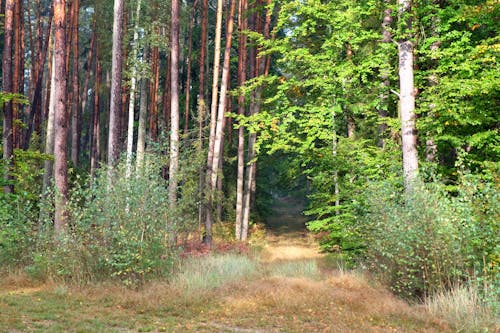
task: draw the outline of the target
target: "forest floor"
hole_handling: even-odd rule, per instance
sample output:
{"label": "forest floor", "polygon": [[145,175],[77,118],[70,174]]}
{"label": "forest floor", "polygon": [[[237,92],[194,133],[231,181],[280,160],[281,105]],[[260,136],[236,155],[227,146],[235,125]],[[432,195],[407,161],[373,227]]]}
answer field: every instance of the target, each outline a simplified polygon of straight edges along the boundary
{"label": "forest floor", "polygon": [[221,284],[194,291],[180,288],[176,284],[159,281],[150,283],[139,290],[130,290],[115,284],[106,284],[77,287],[54,283],[38,284],[21,275],[13,275],[0,281],[0,332],[241,332],[245,333],[264,332],[446,332],[452,330],[444,321],[433,317],[420,306],[412,306],[396,298],[388,291],[360,273],[338,270],[319,252],[315,240],[304,231],[305,218],[301,216],[302,203],[293,198],[280,198],[267,222],[271,226],[257,246],[261,248],[250,259],[254,268],[247,276],[234,279],[218,279]]}

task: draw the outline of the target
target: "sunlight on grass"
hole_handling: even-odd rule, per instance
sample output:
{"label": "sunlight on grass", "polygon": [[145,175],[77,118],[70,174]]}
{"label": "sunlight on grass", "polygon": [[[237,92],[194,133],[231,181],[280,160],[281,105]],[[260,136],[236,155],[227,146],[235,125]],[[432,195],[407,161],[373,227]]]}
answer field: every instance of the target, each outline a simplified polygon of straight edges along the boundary
{"label": "sunlight on grass", "polygon": [[200,290],[214,289],[226,283],[232,282],[238,279],[245,279],[250,277],[257,272],[257,264],[248,257],[235,254],[225,254],[221,255],[213,255],[204,257],[187,259],[180,273],[174,277],[173,285],[189,292],[194,292]]}
{"label": "sunlight on grass", "polygon": [[315,260],[303,260],[299,261],[292,261],[279,263],[275,263],[269,266],[269,275],[275,277],[304,277],[314,279],[318,279],[320,276],[320,272],[317,264]]}
{"label": "sunlight on grass", "polygon": [[477,291],[472,287],[460,286],[449,291],[441,292],[427,299],[425,305],[428,312],[435,316],[442,317],[455,327],[458,332],[497,332],[500,327],[500,314],[494,315],[493,311],[481,305]]}

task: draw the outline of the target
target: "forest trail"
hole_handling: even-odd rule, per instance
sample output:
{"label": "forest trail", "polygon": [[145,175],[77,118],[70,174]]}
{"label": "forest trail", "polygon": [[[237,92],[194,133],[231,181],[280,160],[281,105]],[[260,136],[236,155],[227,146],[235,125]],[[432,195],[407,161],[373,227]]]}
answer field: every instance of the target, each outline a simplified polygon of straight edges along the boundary
{"label": "forest trail", "polygon": [[267,263],[279,261],[286,261],[311,259],[315,259],[323,257],[317,243],[312,236],[306,229],[307,217],[302,214],[305,207],[305,201],[300,198],[289,196],[275,198],[270,215],[266,218],[266,222],[268,229],[266,245],[261,256],[261,261]]}
{"label": "forest trail", "polygon": [[[346,332],[447,332],[451,331],[445,322],[437,318],[432,318],[422,307],[409,305],[393,296],[389,291],[371,281],[361,273],[338,270],[325,254],[320,253],[317,243],[305,228],[306,217],[302,215],[304,202],[293,197],[280,197],[275,203],[267,220],[268,228],[262,249],[253,258],[231,253],[195,258],[194,273],[184,274],[190,279],[201,279],[203,287],[189,291],[172,281],[168,283],[157,280],[136,291],[116,285],[89,285],[80,287],[52,284],[37,286],[23,280],[0,283],[0,332],[230,332],[259,333]],[[211,270],[196,268],[208,262],[216,262]],[[208,287],[203,280],[215,276],[215,284]],[[235,278],[232,272],[239,270],[245,272]],[[183,272],[189,271],[189,265],[183,268]]]}

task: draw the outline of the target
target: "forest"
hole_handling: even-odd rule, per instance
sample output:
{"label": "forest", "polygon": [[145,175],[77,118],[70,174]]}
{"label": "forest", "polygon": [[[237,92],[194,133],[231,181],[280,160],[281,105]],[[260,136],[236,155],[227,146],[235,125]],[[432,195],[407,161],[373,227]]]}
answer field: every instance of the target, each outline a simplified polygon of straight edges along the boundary
{"label": "forest", "polygon": [[[65,0],[0,0],[2,60],[0,102],[2,122],[0,197],[0,331],[82,331],[359,332],[447,332],[495,332],[500,329],[500,68],[500,1],[494,0]],[[89,316],[87,321],[73,314],[82,303],[89,304]],[[103,310],[109,302],[117,311],[113,317]],[[366,310],[367,298],[376,299],[371,311]]]}

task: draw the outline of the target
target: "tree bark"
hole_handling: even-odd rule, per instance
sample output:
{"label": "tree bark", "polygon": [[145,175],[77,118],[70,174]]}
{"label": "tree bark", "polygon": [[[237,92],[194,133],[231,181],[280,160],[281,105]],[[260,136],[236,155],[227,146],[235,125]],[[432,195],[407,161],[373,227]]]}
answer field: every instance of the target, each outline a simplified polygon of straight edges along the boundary
{"label": "tree bark", "polygon": [[[55,55],[53,52],[52,56],[50,70],[51,75],[50,82],[51,80],[51,85],[49,101],[49,108],[47,120],[47,125],[45,137],[46,137],[45,149],[45,153],[50,155],[54,155],[54,126],[55,104],[55,89],[53,88],[55,85]],[[44,165],[43,191],[42,192],[44,196],[50,184],[53,174],[53,160],[45,160]]]}
{"label": "tree bark", "polygon": [[177,205],[177,191],[178,179],[179,157],[179,0],[172,0],[171,39],[171,124],[170,147],[169,185],[169,192],[170,208],[174,211]]}
{"label": "tree bark", "polygon": [[139,34],[138,36],[139,23],[141,7],[141,0],[137,0],[136,13],[134,27],[132,58],[132,69],[130,87],[128,118],[127,142],[126,163],[126,178],[130,177],[131,172],[132,160],[133,147],[134,127],[134,113],[135,103],[137,67],[138,48]]}
{"label": "tree bark", "polygon": [[215,145],[217,109],[218,91],[218,87],[220,68],[220,54],[221,44],[222,22],[223,2],[222,0],[218,0],[217,9],[216,29],[215,42],[213,71],[212,92],[210,122],[210,126],[209,143],[207,159],[207,177],[206,192],[208,196],[205,214],[205,228],[204,243],[211,246],[212,240],[212,227],[213,191],[215,186],[210,185],[213,183],[212,179],[212,170],[214,165],[213,161]]}
{"label": "tree bark", "polygon": [[121,107],[121,92],[122,70],[122,48],[123,26],[123,0],[115,0],[114,3],[113,39],[112,52],[112,74],[109,121],[108,152],[107,162],[109,167],[113,167],[117,161],[119,156],[119,127]]}
{"label": "tree bark", "polygon": [[73,24],[73,36],[72,40],[73,46],[73,62],[72,93],[73,97],[72,102],[72,124],[71,157],[73,165],[76,169],[78,165],[79,150],[80,144],[79,107],[78,109],[79,103],[79,48],[78,44],[79,42],[79,0],[73,0],[73,13],[74,17]]}
{"label": "tree bark", "polygon": [[[241,240],[242,234],[243,197],[244,191],[244,173],[245,167],[244,154],[245,144],[244,129],[242,125],[238,128],[237,177],[236,215],[235,235],[237,240]],[[239,42],[238,73],[238,84],[240,88],[244,85],[246,78],[247,48],[247,36],[243,33],[247,28],[247,0],[239,0],[239,14],[238,18],[239,28]],[[241,117],[245,115],[245,96],[241,91],[238,97],[238,113]]]}
{"label": "tree bark", "polygon": [[[413,43],[409,37],[398,40],[399,68],[400,90],[400,112],[402,136],[402,145],[403,165],[405,188],[407,192],[411,191],[418,176],[417,132],[416,131],[414,72],[413,69]],[[400,21],[404,19],[405,31],[408,35],[411,31],[411,19],[406,18],[410,15],[411,0],[399,0]]]}
{"label": "tree bark", "polygon": [[194,25],[195,13],[197,2],[197,0],[195,0],[193,5],[191,14],[189,27],[188,48],[188,53],[186,57],[187,76],[186,80],[185,91],[185,103],[184,136],[185,140],[187,139],[189,126],[190,97],[191,89],[191,62],[193,38],[193,31]]}
{"label": "tree bark", "polygon": [[[380,122],[378,128],[378,137],[379,135],[378,144],[379,147],[385,147],[385,137],[388,127],[386,119],[389,115],[389,107],[388,103],[389,97],[390,81],[389,77],[390,73],[390,63],[387,61],[381,71],[381,84],[380,105],[378,109],[379,120]],[[392,43],[392,35],[390,28],[393,22],[392,14],[392,10],[390,8],[386,8],[383,15],[382,30],[382,43],[387,44]],[[386,0],[386,5],[390,5],[390,0]]]}
{"label": "tree bark", "polygon": [[[6,0],[5,8],[4,29],[4,45],[2,63],[2,87],[3,93],[13,93],[12,70],[12,53],[13,25],[15,0]],[[13,122],[13,113],[12,102],[10,100],[4,104],[3,109],[4,116],[3,123],[3,159],[7,162],[5,178],[8,180],[12,180],[11,171],[12,166],[13,168],[14,158]],[[5,193],[11,193],[14,189],[13,185],[7,185],[3,187]]]}
{"label": "tree bark", "polygon": [[54,14],[55,36],[54,56],[55,58],[54,68],[55,76],[54,85],[55,115],[55,130],[54,153],[55,157],[54,170],[55,176],[54,176],[57,193],[55,203],[55,215],[54,226],[55,234],[57,235],[63,232],[68,222],[67,217],[68,182],[67,175],[67,157],[68,117],[66,105],[67,98],[66,81],[66,68],[65,64],[66,58],[66,11],[65,0],[54,0]]}

